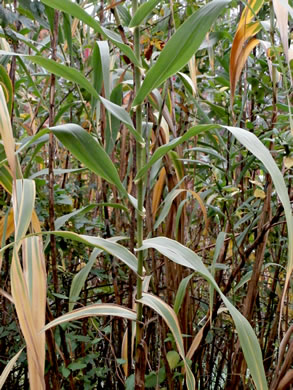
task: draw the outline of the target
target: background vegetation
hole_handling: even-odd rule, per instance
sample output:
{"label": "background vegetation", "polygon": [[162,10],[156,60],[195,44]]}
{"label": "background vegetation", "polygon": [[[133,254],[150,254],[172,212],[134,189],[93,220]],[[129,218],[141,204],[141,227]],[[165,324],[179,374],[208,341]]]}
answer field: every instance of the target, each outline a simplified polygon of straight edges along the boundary
{"label": "background vegetation", "polygon": [[238,2],[233,0],[193,1],[138,1],[2,0],[0,4],[0,129],[1,237],[0,388],[7,389],[205,389],[289,389],[293,382],[292,297],[290,278],[293,265],[292,172],[293,163],[292,74],[292,2],[283,0]]}

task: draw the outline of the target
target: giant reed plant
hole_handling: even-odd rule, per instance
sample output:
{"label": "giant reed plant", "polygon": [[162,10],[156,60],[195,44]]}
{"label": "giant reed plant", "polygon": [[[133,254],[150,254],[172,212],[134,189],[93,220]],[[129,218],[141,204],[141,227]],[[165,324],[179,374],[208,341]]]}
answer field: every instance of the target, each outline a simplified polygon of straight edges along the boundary
{"label": "giant reed plant", "polygon": [[[283,176],[267,148],[256,135],[237,126],[237,113],[241,123],[241,112],[234,113],[235,93],[242,69],[251,51],[260,42],[253,37],[261,28],[259,21],[251,22],[263,6],[263,1],[252,2],[245,8],[236,31],[231,51],[230,71],[232,128],[222,121],[212,122],[201,108],[195,95],[194,72],[190,72],[191,77],[181,72],[188,63],[191,68],[193,57],[205,40],[212,26],[231,3],[226,0],[216,0],[198,8],[177,28],[173,5],[170,16],[175,32],[170,35],[167,43],[158,42],[163,48],[150,62],[148,52],[142,50],[141,40],[145,23],[160,2],[151,0],[141,4],[134,0],[131,7],[132,14],[128,15],[127,28],[134,42],[131,46],[119,21],[123,15],[114,4],[110,5],[121,35],[105,27],[75,2],[67,0],[41,0],[45,4],[49,23],[54,31],[53,14],[59,12],[65,24],[66,44],[70,52],[70,66],[61,62],[55,54],[50,60],[44,51],[36,49],[36,54],[2,51],[2,55],[16,57],[28,76],[27,64],[71,83],[92,128],[91,132],[69,120],[61,120],[62,113],[73,109],[71,104],[50,120],[48,129],[42,125],[16,150],[9,110],[9,81],[4,77],[1,92],[1,118],[0,131],[6,158],[3,158],[0,180],[5,189],[12,194],[12,210],[3,220],[2,230],[7,229],[9,220],[15,226],[10,229],[10,234],[14,233],[14,241],[2,248],[1,253],[12,247],[11,274],[11,297],[4,291],[14,305],[26,346],[30,389],[44,389],[45,343],[44,331],[48,332],[53,338],[47,338],[49,357],[56,355],[52,328],[65,323],[89,317],[114,316],[137,323],[123,331],[122,352],[126,388],[143,389],[150,378],[147,368],[148,354],[156,355],[152,362],[157,362],[158,371],[154,382],[167,382],[170,389],[177,386],[195,389],[201,381],[196,371],[199,364],[195,357],[201,343],[213,329],[213,323],[222,312],[230,314],[240,343],[235,348],[235,356],[239,356],[241,348],[246,363],[240,367],[244,383],[249,373],[256,389],[268,389],[262,354],[263,340],[258,339],[250,323],[237,308],[237,300],[227,294],[238,274],[233,267],[230,281],[223,286],[216,272],[226,270],[221,260],[227,252],[227,235],[232,234],[231,242],[239,249],[243,243],[233,234],[228,208],[225,234],[219,234],[211,267],[207,267],[200,256],[184,242],[184,226],[180,226],[180,221],[185,221],[187,195],[198,201],[207,229],[209,221],[205,203],[196,191],[187,188],[182,146],[202,136],[223,144],[223,138],[229,133],[227,151],[229,160],[237,141],[258,159],[271,177],[285,214],[288,232],[288,254],[287,273],[284,292],[280,298],[281,316],[293,263],[292,245],[293,223],[289,196]],[[105,209],[105,220],[109,219],[108,208],[121,209],[131,216],[130,245],[117,243],[125,236],[102,237],[61,229],[68,220],[93,208],[95,203],[58,218],[54,222],[56,231],[42,232],[35,208],[36,191],[33,178],[23,177],[19,156],[33,147],[43,146],[49,139],[52,146],[52,136],[81,164],[77,168],[61,170],[64,175],[85,168],[99,177],[104,201],[97,204]],[[69,311],[45,324],[47,284],[44,251],[40,236],[45,237],[45,248],[48,244],[48,235],[94,248],[86,265],[77,272],[72,280],[69,293]],[[132,287],[128,293],[130,305],[107,303],[84,304],[82,308],[74,309],[96,260],[104,252],[113,263],[113,286],[118,303],[119,296],[115,259],[119,259],[127,268],[125,282],[132,286],[133,274],[136,279],[135,301],[132,305]],[[198,324],[186,323],[187,313],[179,313],[182,306],[187,310],[186,300],[188,285],[196,274],[208,283],[210,299],[201,322],[203,326],[196,331]],[[201,124],[189,126],[180,133],[173,109],[174,75],[178,75],[203,119]],[[92,81],[74,66],[72,38],[80,21],[96,35],[92,46],[93,70]],[[127,137],[135,144],[136,152],[132,152],[133,165],[126,168],[132,171],[132,179],[125,183],[118,171],[113,146],[119,136],[124,143]],[[163,193],[165,179],[169,190],[158,218],[148,215],[151,177],[158,174],[158,164],[164,160],[154,192],[158,204],[153,209],[155,214]],[[156,328],[162,352],[152,351],[152,344],[147,345],[147,328],[152,320],[149,313],[156,313],[160,319]],[[111,87],[111,51],[124,59],[126,65],[115,88]],[[169,292],[173,287],[174,305],[171,292],[167,297],[160,293],[156,259],[159,253],[163,256],[165,269],[164,281]],[[118,88],[125,75],[131,73],[133,80],[127,79],[124,97],[128,107],[119,103]],[[1,378],[1,385],[20,355],[19,351],[6,366]],[[275,389],[286,376],[284,370],[276,372]],[[169,215],[165,230],[156,236],[155,232]],[[184,342],[184,331],[191,329],[192,341]],[[56,286],[54,291],[57,307],[62,299]],[[225,111],[211,103],[211,109],[226,116]],[[68,347],[63,345],[67,354],[65,368],[70,367]],[[238,381],[227,379],[227,386],[238,386]],[[162,381],[159,376],[161,363],[166,371]],[[166,352],[163,337],[167,338],[171,346]],[[209,150],[210,154],[222,159],[217,151]],[[32,78],[33,89],[39,94],[37,85]],[[121,167],[124,159],[122,145],[120,155]],[[276,53],[280,66],[284,66],[282,58]],[[106,188],[113,194],[108,202]],[[251,278],[245,276],[240,288]],[[70,385],[74,389],[74,379],[71,374]],[[166,125],[171,129],[172,137],[166,131]],[[173,203],[176,198],[178,208],[174,210]],[[154,259],[150,268],[149,255]],[[131,190],[133,178],[135,191]],[[226,376],[236,374],[226,371]],[[99,330],[93,319],[94,329]],[[243,259],[245,253],[238,251]],[[276,14],[280,24],[280,13]],[[188,276],[186,270],[193,270]]]}

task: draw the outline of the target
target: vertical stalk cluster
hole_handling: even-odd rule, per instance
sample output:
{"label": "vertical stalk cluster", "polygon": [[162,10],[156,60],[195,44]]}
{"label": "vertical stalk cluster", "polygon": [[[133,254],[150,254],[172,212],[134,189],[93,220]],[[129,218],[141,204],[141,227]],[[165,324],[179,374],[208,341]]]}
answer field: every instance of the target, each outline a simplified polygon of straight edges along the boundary
{"label": "vertical stalk cluster", "polygon": [[[137,191],[138,209],[136,214],[137,216],[137,230],[136,234],[137,244],[137,248],[141,247],[143,242],[143,200],[144,196],[143,185],[143,179],[140,179],[137,185]],[[142,375],[137,371],[140,371],[140,355],[138,347],[141,341],[143,329],[142,324],[142,304],[138,302],[137,307],[136,339],[136,384],[138,384],[138,378]],[[143,263],[143,251],[138,251],[138,267],[137,290],[137,300],[141,299],[142,295],[142,285]],[[143,167],[144,161],[144,146],[137,142],[136,145],[136,167],[138,172]],[[134,51],[137,58],[140,58],[140,34],[139,27],[135,27],[134,32]],[[141,104],[136,107],[136,129],[139,134],[142,135],[142,106]],[[134,66],[135,96],[141,85],[141,76],[140,69],[136,66]],[[133,13],[134,15],[138,7],[138,0],[133,0],[132,3]]]}

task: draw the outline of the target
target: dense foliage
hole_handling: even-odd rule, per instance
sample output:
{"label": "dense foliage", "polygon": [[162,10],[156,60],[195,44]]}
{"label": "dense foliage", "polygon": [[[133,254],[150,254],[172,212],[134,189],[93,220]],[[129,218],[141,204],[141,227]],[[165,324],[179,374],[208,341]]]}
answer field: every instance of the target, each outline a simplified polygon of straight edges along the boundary
{"label": "dense foliage", "polygon": [[292,35],[292,2],[254,0],[242,3],[233,0],[193,1],[138,1],[52,0],[0,0],[0,155],[1,212],[0,291],[0,388],[7,389],[197,389],[289,389],[293,382],[292,295],[290,277],[293,266],[292,170],[293,166],[292,69],[290,42]]}

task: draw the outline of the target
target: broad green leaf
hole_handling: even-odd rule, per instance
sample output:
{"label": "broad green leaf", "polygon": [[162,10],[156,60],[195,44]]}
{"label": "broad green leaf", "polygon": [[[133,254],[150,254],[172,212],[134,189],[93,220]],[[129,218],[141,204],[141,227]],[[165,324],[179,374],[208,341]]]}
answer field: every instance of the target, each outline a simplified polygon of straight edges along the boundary
{"label": "broad green leaf", "polygon": [[82,318],[100,316],[116,316],[135,321],[136,319],[136,312],[127,308],[114,304],[93,304],[80,309],[77,309],[62,316],[52,321],[45,326],[41,331],[44,332],[51,328],[66,322],[74,321],[78,320]]}
{"label": "broad green leaf", "polygon": [[123,26],[128,26],[130,22],[131,18],[130,12],[129,11],[127,5],[119,4],[116,7],[117,10],[120,16],[121,20]]}
{"label": "broad green leaf", "polygon": [[72,29],[71,18],[67,13],[63,13],[63,28],[65,39],[66,39],[69,51],[69,55],[71,59],[73,54],[72,33]]}
{"label": "broad green leaf", "polygon": [[[85,89],[95,98],[100,100],[108,111],[114,116],[126,125],[133,135],[137,141],[141,143],[144,147],[144,141],[140,134],[136,130],[133,125],[132,121],[129,114],[124,108],[113,103],[111,101],[101,97],[91,83],[84,77],[82,73],[71,67],[61,64],[49,59],[43,57],[37,56],[25,56],[33,62],[43,67],[50,72],[54,74],[64,78],[70,81],[78,84]],[[102,68],[103,66],[103,59],[102,61]]]}
{"label": "broad green leaf", "polygon": [[132,18],[129,24],[130,29],[131,28],[139,26],[141,23],[152,11],[161,0],[148,0],[139,6],[139,7]]}
{"label": "broad green leaf", "polygon": [[181,281],[178,288],[175,299],[174,306],[174,310],[176,314],[177,316],[178,314],[185,296],[187,287],[189,282],[193,276],[193,274],[192,274],[181,280]]}
{"label": "broad green leaf", "polygon": [[87,368],[87,364],[80,362],[74,362],[68,365],[68,366],[72,371],[84,369],[86,366]]}
{"label": "broad green leaf", "polygon": [[164,156],[171,150],[182,143],[186,141],[190,138],[202,132],[210,130],[214,128],[218,128],[221,126],[210,124],[208,125],[198,125],[190,129],[182,136],[174,139],[169,143],[158,148],[154,153],[148,162],[137,174],[136,179],[135,177],[135,182],[137,182],[144,177],[147,172],[154,164],[157,161]]}
{"label": "broad green leaf", "polygon": [[103,77],[103,81],[105,92],[105,96],[109,101],[110,95],[110,57],[109,46],[107,41],[97,41],[96,44],[98,48],[101,60],[102,71]]}
{"label": "broad green leaf", "polygon": [[66,124],[42,130],[33,137],[26,143],[19,148],[16,153],[19,153],[33,144],[51,131],[71,152],[79,160],[89,169],[109,182],[115,185],[122,195],[126,196],[134,207],[137,209],[137,200],[126,191],[121,182],[117,171],[111,159],[95,138],[94,138],[81,127],[75,124]]}
{"label": "broad green leaf", "polygon": [[0,379],[0,389],[2,389],[3,385],[4,385],[6,380],[12,369],[17,361],[23,350],[23,348],[18,352],[17,352],[6,365],[4,369],[1,374]]}
{"label": "broad green leaf", "polygon": [[177,316],[173,309],[167,304],[158,297],[148,293],[143,293],[142,298],[138,301],[150,307],[160,315],[164,320],[170,329],[172,333],[175,340],[178,351],[183,360],[186,373],[187,390],[195,390],[195,380],[191,370],[186,360],[184,349],[182,333],[181,332]]}
{"label": "broad green leaf", "polygon": [[155,64],[151,67],[146,76],[144,81],[135,98],[133,104],[135,106],[142,103],[147,95],[155,88],[159,86],[168,78],[181,69],[186,65],[192,56],[196,52],[213,23],[223,9],[230,1],[228,0],[215,0],[202,7],[187,19],[179,28],[167,43],[158,58]]}
{"label": "broad green leaf", "polygon": [[235,127],[231,127],[225,126],[238,140],[244,146],[260,160],[270,174],[276,190],[284,208],[288,231],[288,243],[289,241],[287,271],[283,296],[282,299],[282,306],[283,308],[284,299],[290,279],[293,268],[293,218],[290,200],[285,182],[282,174],[274,160],[270,152],[254,134],[242,129]]}
{"label": "broad green leaf", "polygon": [[194,94],[195,96],[196,92],[195,86],[191,78],[186,74],[182,72],[178,72],[178,74],[187,90],[191,95]]}
{"label": "broad green leaf", "polygon": [[[116,257],[126,264],[131,269],[137,274],[137,258],[127,249],[123,246],[112,241],[116,238],[106,239],[96,237],[84,235],[79,235],[73,232],[65,231],[54,231],[49,233],[54,235],[62,237],[88,245],[94,247],[101,249],[112,255]],[[121,237],[118,238],[121,239]]]}
{"label": "broad green leaf", "polygon": [[243,276],[239,282],[235,287],[234,290],[233,288],[234,293],[238,290],[251,279],[253,273],[252,269],[251,271],[249,271]]}
{"label": "broad green leaf", "polygon": [[[97,44],[95,43],[92,51],[91,62],[93,70],[92,75],[92,82],[93,86],[97,92],[98,93],[100,94],[103,83],[103,82],[102,61],[99,48]],[[98,99],[92,96],[91,107],[92,105],[92,110],[93,112],[96,108],[97,100]]]}
{"label": "broad green leaf", "polygon": [[123,43],[120,36],[117,34],[100,26],[98,22],[77,4],[68,0],[42,0],[42,2],[48,6],[58,10],[60,10],[80,20],[86,24],[94,29],[94,31],[100,34],[105,38],[108,39],[122,51],[136,66],[140,66],[140,62],[136,57],[130,47]]}
{"label": "broad green leaf", "polygon": [[[43,67],[50,72],[54,74],[64,78],[70,81],[78,84],[85,89],[95,98],[100,100],[108,111],[114,116],[126,125],[138,142],[144,145],[144,140],[136,130],[133,125],[132,121],[129,114],[123,107],[119,106],[107,99],[101,97],[91,83],[84,77],[82,73],[71,67],[60,64],[52,60],[45,58],[37,56],[27,56],[32,62],[37,64]],[[106,48],[104,42],[96,42],[104,45],[99,46],[100,52],[105,90],[107,87],[106,96],[110,94],[110,85],[109,81],[105,83],[105,75],[109,70],[109,64],[108,65],[104,62],[108,62],[102,57],[106,57]]]}
{"label": "broad green leaf", "polygon": [[172,260],[176,263],[190,268],[200,273],[215,289],[218,292],[229,311],[234,321],[246,362],[256,387],[259,390],[268,390],[263,364],[263,360],[261,350],[256,336],[251,326],[244,316],[235,308],[228,298],[224,295],[212,276],[198,255],[186,247],[175,241],[164,237],[158,237],[143,241],[143,246],[140,250],[149,248],[153,248],[157,250],[165,256]]}
{"label": "broad green leaf", "polygon": [[108,155],[95,138],[94,138],[81,127],[74,124],[67,124],[49,128],[53,133],[71,153],[89,169],[109,182],[115,185],[120,192],[124,195],[128,195],[120,180],[117,170]]}

